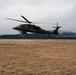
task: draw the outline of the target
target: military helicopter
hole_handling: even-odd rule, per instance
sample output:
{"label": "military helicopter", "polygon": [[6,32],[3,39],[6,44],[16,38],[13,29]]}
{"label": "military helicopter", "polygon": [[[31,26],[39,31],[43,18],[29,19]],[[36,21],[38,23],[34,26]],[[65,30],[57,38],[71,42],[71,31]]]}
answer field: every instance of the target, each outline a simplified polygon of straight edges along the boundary
{"label": "military helicopter", "polygon": [[43,29],[40,27],[35,25],[34,22],[32,22],[28,20],[23,16],[21,14],[21,16],[25,21],[15,19],[7,18],[6,19],[15,21],[24,22],[26,24],[22,24],[18,26],[13,28],[14,30],[18,30],[19,31],[23,34],[27,34],[27,32],[37,33],[42,34],[49,34],[47,35],[55,34],[55,35],[59,34],[58,29],[62,27],[60,26],[58,26],[58,22],[57,21],[57,26],[56,27],[52,27],[56,29],[52,31],[48,31],[44,29]]}

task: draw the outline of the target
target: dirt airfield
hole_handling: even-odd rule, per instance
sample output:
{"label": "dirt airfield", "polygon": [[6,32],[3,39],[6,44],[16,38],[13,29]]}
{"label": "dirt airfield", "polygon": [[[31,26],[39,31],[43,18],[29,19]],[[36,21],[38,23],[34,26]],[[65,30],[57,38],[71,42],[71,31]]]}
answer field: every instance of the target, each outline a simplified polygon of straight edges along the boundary
{"label": "dirt airfield", "polygon": [[37,40],[29,41],[20,41],[12,40],[14,41],[8,40],[1,41],[0,39],[0,75],[76,75],[76,40],[56,40],[36,41]]}

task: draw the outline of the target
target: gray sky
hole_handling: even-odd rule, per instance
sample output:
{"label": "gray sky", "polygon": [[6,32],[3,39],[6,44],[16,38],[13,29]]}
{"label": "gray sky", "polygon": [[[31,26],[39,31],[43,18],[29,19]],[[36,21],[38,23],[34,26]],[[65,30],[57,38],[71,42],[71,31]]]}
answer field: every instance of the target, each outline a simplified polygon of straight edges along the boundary
{"label": "gray sky", "polygon": [[[50,23],[54,23],[59,22],[59,23],[62,27],[63,28],[59,30],[66,31],[75,31],[76,33],[76,0],[0,0],[0,34],[16,34],[19,32],[12,29],[12,28],[23,23],[11,21],[5,19],[6,17],[18,19],[23,20],[20,16],[20,15],[24,15],[28,20],[35,22],[39,22]],[[37,25],[43,28],[44,29],[51,30],[54,25],[46,25],[40,24],[42,25]]]}

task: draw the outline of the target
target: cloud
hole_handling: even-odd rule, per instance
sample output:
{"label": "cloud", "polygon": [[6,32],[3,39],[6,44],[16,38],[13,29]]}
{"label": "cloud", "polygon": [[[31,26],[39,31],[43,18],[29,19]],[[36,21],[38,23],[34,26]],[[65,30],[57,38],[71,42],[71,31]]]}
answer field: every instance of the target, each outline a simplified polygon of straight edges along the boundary
{"label": "cloud", "polygon": [[[0,32],[2,34],[6,33],[7,32],[8,34],[10,30],[10,33],[16,33],[16,31],[12,30],[12,26],[13,27],[21,23],[6,20],[5,18],[7,17],[21,19],[21,20],[23,19],[19,16],[22,15],[23,15],[28,19],[32,21],[45,22],[55,22],[53,23],[59,22],[59,25],[60,23],[63,27],[62,30],[75,31],[76,29],[76,24],[75,22],[76,16],[75,12],[76,14],[75,8],[76,10],[76,0],[7,0],[3,1],[5,0],[0,0],[0,29],[1,27]],[[52,28],[53,25],[38,25],[41,27],[50,30],[48,29]],[[5,32],[3,31],[5,30]]]}

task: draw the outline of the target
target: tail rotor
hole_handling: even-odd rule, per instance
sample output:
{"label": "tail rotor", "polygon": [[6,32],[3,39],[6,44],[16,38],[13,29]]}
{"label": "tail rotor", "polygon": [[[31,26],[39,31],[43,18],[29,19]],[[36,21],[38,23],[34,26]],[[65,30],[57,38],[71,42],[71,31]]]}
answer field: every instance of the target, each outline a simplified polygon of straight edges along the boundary
{"label": "tail rotor", "polygon": [[58,22],[57,21],[57,26],[56,26],[52,28],[56,28],[53,32],[53,34],[59,34],[58,29],[62,27],[63,26],[58,26]]}
{"label": "tail rotor", "polygon": [[54,28],[58,29],[62,27],[63,26],[58,26],[58,22],[57,21],[57,26],[53,27]]}

